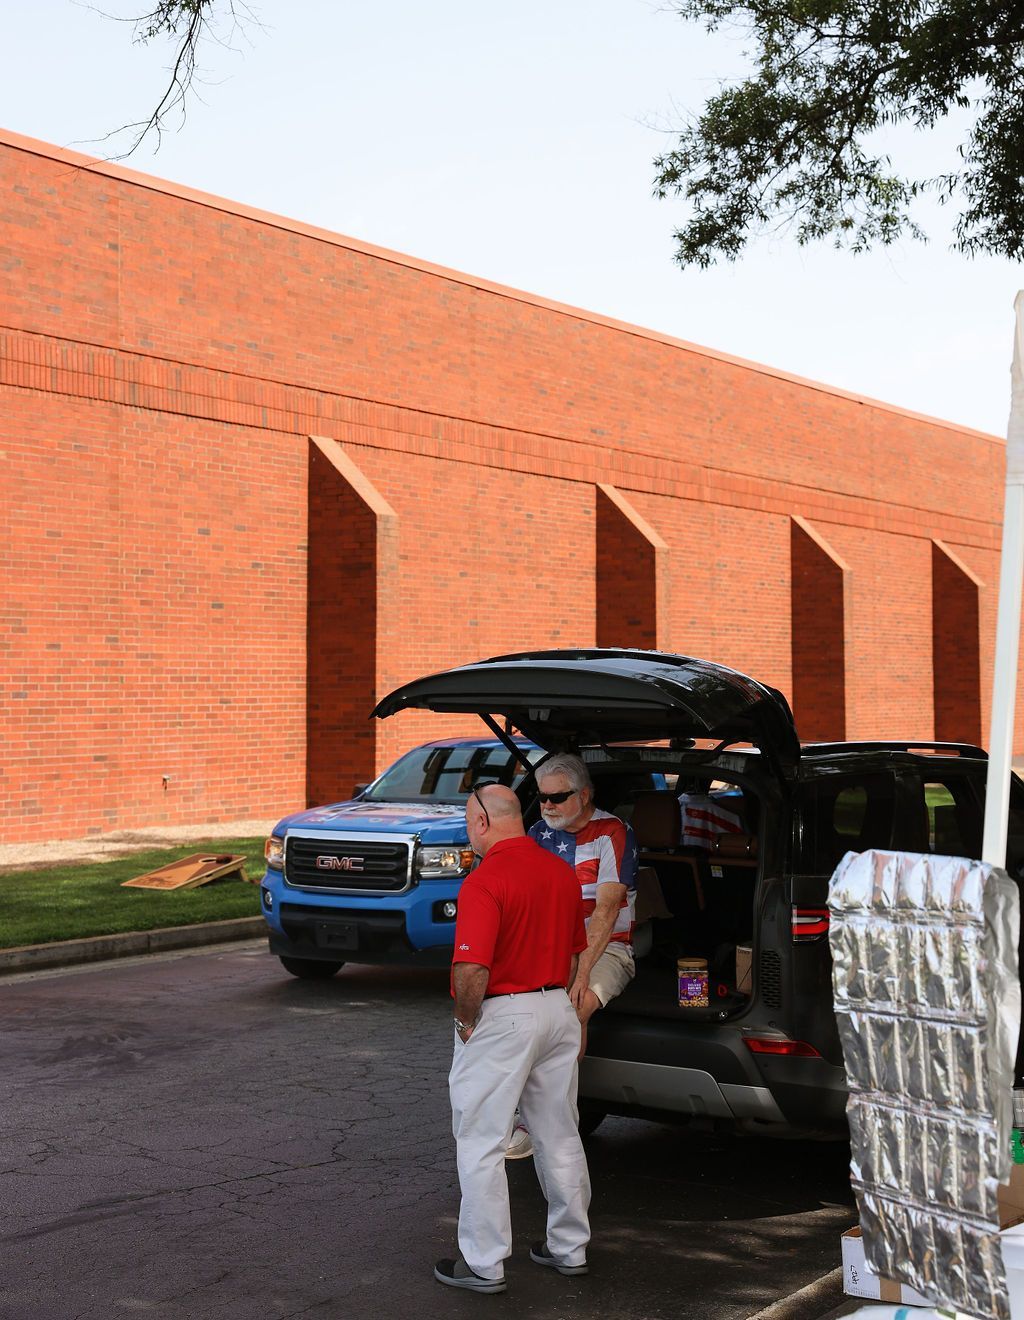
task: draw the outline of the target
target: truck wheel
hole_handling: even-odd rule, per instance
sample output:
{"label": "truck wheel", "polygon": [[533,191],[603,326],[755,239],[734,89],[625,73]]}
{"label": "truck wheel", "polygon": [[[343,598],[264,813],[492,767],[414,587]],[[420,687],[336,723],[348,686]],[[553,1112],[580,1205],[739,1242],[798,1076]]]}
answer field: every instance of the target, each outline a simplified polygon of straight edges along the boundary
{"label": "truck wheel", "polygon": [[582,1102],[579,1106],[579,1121],[578,1126],[581,1137],[588,1137],[594,1132],[607,1115],[604,1109]]}
{"label": "truck wheel", "polygon": [[344,965],[344,961],[329,961],[314,959],[308,959],[280,956],[280,961],[286,971],[297,978],[318,980],[333,977]]}

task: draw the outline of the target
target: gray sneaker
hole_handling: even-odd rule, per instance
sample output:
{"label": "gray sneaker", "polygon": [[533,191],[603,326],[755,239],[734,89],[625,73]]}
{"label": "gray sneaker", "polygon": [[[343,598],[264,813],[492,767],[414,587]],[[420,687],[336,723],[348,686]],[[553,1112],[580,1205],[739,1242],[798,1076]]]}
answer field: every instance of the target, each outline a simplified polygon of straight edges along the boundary
{"label": "gray sneaker", "polygon": [[537,1242],[530,1248],[530,1259],[537,1264],[552,1268],[562,1275],[569,1276],[585,1275],[589,1273],[589,1266],[585,1262],[580,1265],[569,1265],[555,1258],[550,1252],[545,1242]]}
{"label": "gray sneaker", "polygon": [[512,1160],[527,1158],[534,1154],[532,1139],[529,1132],[525,1126],[520,1123],[513,1128],[511,1137],[505,1153],[505,1159]]}
{"label": "gray sneaker", "polygon": [[505,1292],[507,1285],[505,1279],[491,1280],[475,1274],[461,1255],[455,1259],[449,1258],[438,1261],[434,1269],[434,1278],[445,1285],[483,1293],[496,1293]]}

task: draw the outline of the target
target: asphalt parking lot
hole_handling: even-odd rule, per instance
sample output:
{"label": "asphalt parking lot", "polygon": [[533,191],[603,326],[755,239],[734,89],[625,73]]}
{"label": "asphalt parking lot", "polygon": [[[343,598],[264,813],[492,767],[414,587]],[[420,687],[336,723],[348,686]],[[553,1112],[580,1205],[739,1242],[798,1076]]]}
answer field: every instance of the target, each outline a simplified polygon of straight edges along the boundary
{"label": "asphalt parking lot", "polygon": [[97,1320],[114,1316],[153,1316],[165,1320],[283,1320],[287,1317],[378,1317],[389,1312],[518,1317],[652,1320],[683,1315],[740,1320],[839,1265],[839,1234],[855,1220],[843,1147],[734,1139],[628,1120],[607,1119],[588,1144],[594,1191],[591,1275],[567,1280],[529,1263],[528,1244],[543,1234],[543,1205],[530,1160],[509,1165],[517,1252],[507,1266],[509,1292],[489,1298],[453,1293],[431,1279],[433,1261],[453,1252],[458,1195],[445,1084],[451,1049],[450,1009],[444,973],[349,967],[330,983],[295,982],[257,945],[244,945],[9,978],[0,984],[0,1094],[5,1120],[0,1191],[4,1269],[0,1281],[2,1320]]}

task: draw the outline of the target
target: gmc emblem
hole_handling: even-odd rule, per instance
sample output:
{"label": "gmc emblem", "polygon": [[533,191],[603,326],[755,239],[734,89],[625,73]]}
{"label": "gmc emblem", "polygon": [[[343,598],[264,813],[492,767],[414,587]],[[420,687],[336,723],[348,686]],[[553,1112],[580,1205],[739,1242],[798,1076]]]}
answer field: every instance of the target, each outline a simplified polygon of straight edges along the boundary
{"label": "gmc emblem", "polygon": [[364,859],[360,857],[338,857],[331,855],[318,855],[315,860],[316,869],[332,871],[339,871],[362,872]]}

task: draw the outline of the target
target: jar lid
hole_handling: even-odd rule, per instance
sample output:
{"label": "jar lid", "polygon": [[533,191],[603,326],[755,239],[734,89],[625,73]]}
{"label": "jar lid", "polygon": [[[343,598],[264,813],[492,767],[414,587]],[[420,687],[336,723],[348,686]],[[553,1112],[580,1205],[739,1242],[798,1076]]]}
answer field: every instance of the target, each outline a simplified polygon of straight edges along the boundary
{"label": "jar lid", "polygon": [[706,970],[707,966],[707,958],[691,957],[693,958],[679,958],[677,961],[677,970]]}

